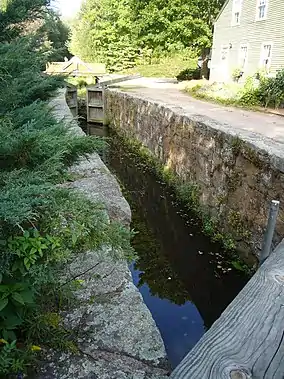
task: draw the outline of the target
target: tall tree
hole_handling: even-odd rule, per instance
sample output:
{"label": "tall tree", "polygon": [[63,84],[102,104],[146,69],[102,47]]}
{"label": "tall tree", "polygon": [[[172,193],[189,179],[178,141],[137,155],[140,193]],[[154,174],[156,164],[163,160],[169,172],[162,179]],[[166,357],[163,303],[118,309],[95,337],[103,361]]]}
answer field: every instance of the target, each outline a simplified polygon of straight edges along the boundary
{"label": "tall tree", "polygon": [[62,61],[66,57],[70,58],[70,54],[67,45],[68,45],[70,30],[68,26],[64,24],[60,17],[54,10],[50,9],[44,16],[41,27],[39,28],[38,33],[42,35],[47,53],[48,59],[51,61]]}
{"label": "tall tree", "polygon": [[18,36],[22,34],[25,30],[28,24],[31,24],[43,18],[45,13],[47,12],[47,7],[49,4],[49,0],[1,0],[1,9],[3,10],[0,14],[0,42],[8,42],[14,39]]}
{"label": "tall tree", "polygon": [[130,0],[87,0],[82,6],[78,19],[74,22],[70,49],[73,54],[78,55],[83,59],[93,61],[103,61],[110,67],[117,69],[133,65],[138,55],[137,40],[135,30],[135,24],[132,18]]}
{"label": "tall tree", "polygon": [[80,14],[73,28],[71,44],[71,51],[84,59],[95,60],[103,60],[110,64],[119,59],[124,65],[133,61],[144,51],[150,51],[158,55],[182,50],[189,47],[200,51],[210,47],[212,40],[213,22],[223,4],[224,0],[117,0],[86,0],[82,7]]}

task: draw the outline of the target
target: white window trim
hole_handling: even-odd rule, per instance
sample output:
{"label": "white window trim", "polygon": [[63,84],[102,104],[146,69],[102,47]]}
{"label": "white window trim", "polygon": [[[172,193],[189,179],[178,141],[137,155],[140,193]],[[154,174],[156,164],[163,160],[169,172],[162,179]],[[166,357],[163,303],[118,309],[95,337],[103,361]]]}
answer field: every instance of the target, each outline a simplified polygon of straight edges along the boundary
{"label": "white window trim", "polygon": [[266,0],[266,3],[265,14],[264,18],[259,18],[259,6],[260,0],[257,0],[256,5],[256,12],[255,21],[258,22],[266,20],[267,18],[269,4],[269,0]]}
{"label": "white window trim", "polygon": [[269,42],[269,41],[267,42],[263,42],[261,45],[260,57],[259,62],[259,68],[262,69],[264,68],[262,64],[262,55],[264,50],[264,46],[267,45],[271,45],[271,49],[270,64],[268,68],[269,69],[270,69],[272,64],[273,50],[273,42]]}
{"label": "white window trim", "polygon": [[[241,22],[242,9],[242,5],[243,1],[242,0],[240,1],[240,5],[239,9],[236,9],[235,7],[234,0],[232,2],[232,13],[231,22],[231,26],[239,26]],[[236,10],[239,11],[239,22],[237,23],[236,24],[235,19],[234,17],[237,12],[236,11]]]}
{"label": "white window trim", "polygon": [[240,65],[240,58],[242,47],[246,47],[247,48],[247,52],[246,59],[244,67],[241,68],[244,70],[245,70],[247,66],[248,62],[249,50],[249,44],[247,43],[241,43],[239,47],[239,58],[238,60]]}

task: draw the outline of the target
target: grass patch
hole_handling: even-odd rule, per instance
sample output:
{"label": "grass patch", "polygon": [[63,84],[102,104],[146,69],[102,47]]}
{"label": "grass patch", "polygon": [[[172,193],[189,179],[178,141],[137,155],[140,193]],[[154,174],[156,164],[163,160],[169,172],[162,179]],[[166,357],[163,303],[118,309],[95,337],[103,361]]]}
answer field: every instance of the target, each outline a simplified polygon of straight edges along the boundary
{"label": "grass patch", "polygon": [[196,67],[197,61],[196,57],[191,55],[185,55],[181,54],[167,57],[152,59],[152,62],[149,64],[140,64],[133,68],[121,71],[121,74],[133,75],[138,74],[145,77],[172,78],[176,78],[179,73],[187,69],[193,69]]}
{"label": "grass patch", "polygon": [[244,85],[236,83],[230,83],[226,84],[222,83],[211,83],[207,81],[202,80],[193,82],[186,87],[185,91],[193,97],[204,100],[227,106],[233,106],[246,108],[251,109],[257,109],[261,104],[258,98],[258,92],[255,86],[252,81],[249,81]]}

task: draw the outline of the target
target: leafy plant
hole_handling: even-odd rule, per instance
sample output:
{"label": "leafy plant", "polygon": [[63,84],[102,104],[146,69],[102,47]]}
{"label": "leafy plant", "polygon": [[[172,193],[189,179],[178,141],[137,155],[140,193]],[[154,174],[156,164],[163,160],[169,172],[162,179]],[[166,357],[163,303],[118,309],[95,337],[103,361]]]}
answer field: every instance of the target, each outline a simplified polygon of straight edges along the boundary
{"label": "leafy plant", "polygon": [[260,105],[260,100],[259,98],[260,90],[254,82],[254,78],[252,77],[248,77],[245,82],[244,86],[240,93],[239,99],[238,100],[238,104],[248,106],[256,106]]}
{"label": "leafy plant", "polygon": [[237,69],[234,69],[232,73],[232,77],[233,81],[238,82],[241,77],[242,77],[243,73],[243,71],[239,68],[235,68]]}
{"label": "leafy plant", "polygon": [[181,0],[174,0],[170,2],[165,0],[129,0],[125,1],[115,0],[88,0],[83,3],[78,17],[72,26],[70,48],[73,54],[78,56],[87,61],[101,61],[107,64],[109,70],[116,71],[133,67],[137,65],[156,65],[159,58],[167,56],[173,56],[182,51],[187,51],[189,45],[196,53],[210,47],[212,42],[213,22],[225,0],[213,0],[209,2],[205,0],[189,0],[185,3]]}
{"label": "leafy plant", "polygon": [[[103,206],[89,201],[83,196],[62,187],[61,182],[73,180],[67,168],[83,156],[103,149],[105,144],[102,140],[85,136],[77,136],[65,121],[57,122],[47,101],[63,83],[63,78],[45,76],[41,72],[46,62],[46,39],[38,28],[47,12],[46,0],[9,0],[6,5],[0,8],[0,50],[1,57],[0,68],[0,83],[1,87],[0,104],[0,298],[0,375],[18,374],[25,371],[33,357],[33,353],[39,349],[36,344],[57,347],[75,349],[63,328],[52,325],[44,318],[44,314],[58,313],[60,308],[70,299],[70,287],[75,281],[70,277],[70,285],[62,282],[62,269],[74,256],[84,251],[109,247],[109,253],[118,258],[132,255],[133,251],[130,245],[131,231],[116,223],[110,222]],[[23,25],[30,27],[34,26],[33,35],[23,35]],[[44,34],[53,34],[54,30],[45,29]],[[37,22],[33,26],[31,14]]]}
{"label": "leafy plant", "polygon": [[275,78],[274,77],[264,78],[260,78],[259,91],[259,96],[261,101],[265,107],[272,106],[270,107],[279,108],[280,105],[284,103],[284,70],[280,70],[277,74]]}
{"label": "leafy plant", "polygon": [[201,70],[200,68],[196,68],[194,69],[186,69],[180,72],[177,76],[177,80],[180,81],[184,81],[197,80],[201,78]]}
{"label": "leafy plant", "polygon": [[34,305],[34,299],[35,291],[26,283],[24,281],[18,282],[13,281],[8,278],[4,283],[6,284],[0,284],[0,334],[7,340],[15,340],[16,338],[15,330],[22,324],[26,313],[29,308]]}
{"label": "leafy plant", "polygon": [[31,346],[26,347],[18,348],[16,340],[10,343],[3,339],[0,339],[0,376],[4,375],[11,374],[17,375],[21,373],[25,373],[27,368],[30,363],[26,362],[32,362],[34,359],[36,348]]}

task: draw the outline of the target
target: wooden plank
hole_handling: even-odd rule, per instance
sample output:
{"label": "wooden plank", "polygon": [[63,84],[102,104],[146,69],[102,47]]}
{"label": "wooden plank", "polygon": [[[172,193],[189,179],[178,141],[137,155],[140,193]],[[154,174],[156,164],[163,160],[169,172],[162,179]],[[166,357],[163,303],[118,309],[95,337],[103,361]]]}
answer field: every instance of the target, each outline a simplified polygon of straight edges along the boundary
{"label": "wooden plank", "polygon": [[97,85],[93,86],[89,86],[87,87],[91,89],[94,88],[105,87],[114,84],[119,83],[136,79],[141,78],[141,75],[129,75],[131,76],[126,76],[112,79],[105,81],[99,82]]}
{"label": "wooden plank", "polygon": [[66,101],[70,109],[73,116],[76,117],[78,116],[78,102],[77,91],[77,87],[73,86],[68,83],[66,87]]}
{"label": "wooden plank", "polygon": [[88,85],[87,90],[87,122],[93,123],[104,124],[105,124],[104,100],[104,90],[103,88],[95,87],[89,87]]}
{"label": "wooden plank", "polygon": [[175,369],[170,378],[177,379],[284,379],[284,241],[275,249],[275,251],[260,268],[241,292],[188,355],[184,359],[179,366]]}

